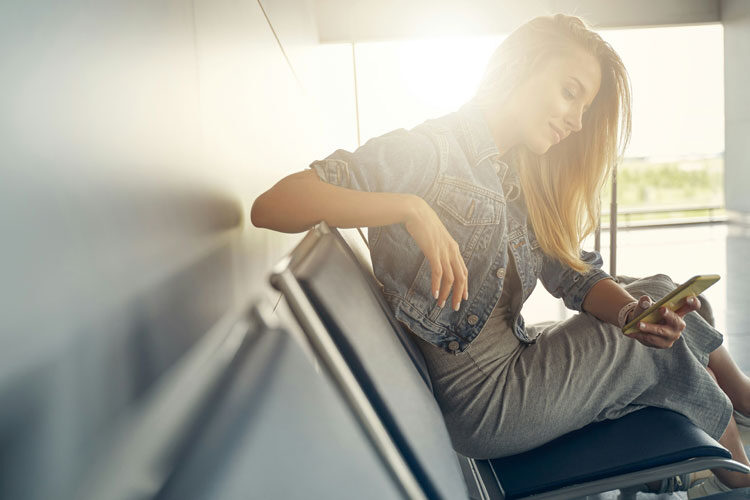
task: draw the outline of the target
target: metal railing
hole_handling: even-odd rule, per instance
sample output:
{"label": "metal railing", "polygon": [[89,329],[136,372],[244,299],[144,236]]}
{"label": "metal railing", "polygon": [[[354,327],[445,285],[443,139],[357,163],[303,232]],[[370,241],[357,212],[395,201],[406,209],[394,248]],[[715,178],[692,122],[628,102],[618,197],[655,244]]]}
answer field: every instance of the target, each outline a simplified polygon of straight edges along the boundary
{"label": "metal railing", "polygon": [[[617,246],[617,229],[632,230],[630,229],[658,228],[724,222],[728,221],[729,217],[726,213],[717,215],[713,212],[724,210],[722,205],[685,205],[641,207],[620,211],[617,206],[617,179],[618,165],[612,169],[610,207],[608,212],[602,212],[600,220],[595,231],[595,251],[601,251],[601,232],[603,228],[609,232],[610,246],[610,275],[616,276]],[[630,221],[630,216],[635,215],[697,211],[709,210],[708,216],[672,218]],[[620,226],[618,216],[625,216],[626,223]],[[601,222],[608,217],[610,223],[604,227]]]}
{"label": "metal railing", "polygon": [[[719,204],[711,205],[690,205],[650,206],[633,208],[626,210],[617,210],[618,221],[617,222],[618,228],[627,229],[659,227],[689,224],[703,224],[719,222],[725,222],[729,219],[724,206]],[[641,220],[631,220],[632,215],[670,214],[668,213],[690,212],[698,212],[701,211],[708,211],[708,215],[703,215],[691,217],[668,217],[659,219]],[[609,211],[602,213],[602,220],[611,219]],[[609,229],[609,225],[602,225],[602,229]],[[624,224],[622,220],[624,217]]]}

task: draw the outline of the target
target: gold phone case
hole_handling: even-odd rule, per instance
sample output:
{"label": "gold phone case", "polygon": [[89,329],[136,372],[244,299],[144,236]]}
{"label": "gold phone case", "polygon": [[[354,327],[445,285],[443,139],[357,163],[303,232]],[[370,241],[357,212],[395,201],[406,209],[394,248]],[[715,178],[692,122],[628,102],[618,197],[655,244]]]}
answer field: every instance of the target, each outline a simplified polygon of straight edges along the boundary
{"label": "gold phone case", "polygon": [[664,305],[671,310],[677,310],[685,304],[685,299],[690,296],[694,295],[696,296],[701,293],[719,280],[720,276],[717,274],[695,275],[647,309],[649,310],[644,311],[624,326],[622,330],[624,334],[632,334],[641,330],[637,327],[639,321],[643,321],[649,323],[656,323],[661,320],[662,316],[658,309]]}

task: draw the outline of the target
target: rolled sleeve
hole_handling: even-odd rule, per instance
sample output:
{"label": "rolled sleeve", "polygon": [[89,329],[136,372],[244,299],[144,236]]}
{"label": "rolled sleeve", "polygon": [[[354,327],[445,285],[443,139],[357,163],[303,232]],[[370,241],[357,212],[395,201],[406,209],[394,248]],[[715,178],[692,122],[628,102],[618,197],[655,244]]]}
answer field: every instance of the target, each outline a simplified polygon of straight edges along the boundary
{"label": "rolled sleeve", "polygon": [[565,305],[568,309],[583,312],[582,305],[586,296],[595,283],[605,278],[614,279],[611,275],[601,269],[603,262],[601,255],[598,251],[586,251],[581,249],[581,259],[591,265],[589,272],[584,274],[576,271],[568,266],[563,264],[556,258],[544,255],[544,263],[540,276],[540,280],[545,288],[555,297],[562,298]]}
{"label": "rolled sleeve", "polygon": [[335,185],[356,190],[373,192],[412,193],[424,197],[434,183],[438,172],[439,156],[433,140],[424,132],[400,128],[369,140],[353,152],[342,149],[338,149],[325,158],[313,161],[308,167],[314,170],[322,181]]}

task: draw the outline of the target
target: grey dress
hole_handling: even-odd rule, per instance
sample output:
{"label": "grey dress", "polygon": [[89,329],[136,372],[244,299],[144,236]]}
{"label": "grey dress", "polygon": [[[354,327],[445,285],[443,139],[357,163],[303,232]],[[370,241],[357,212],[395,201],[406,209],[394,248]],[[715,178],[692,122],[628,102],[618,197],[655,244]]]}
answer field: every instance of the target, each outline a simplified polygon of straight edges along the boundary
{"label": "grey dress", "polygon": [[[562,321],[549,321],[527,325],[540,333],[535,344],[523,344],[513,334],[510,323],[513,312],[520,308],[521,288],[512,252],[511,256],[502,294],[479,334],[464,352],[451,354],[411,333],[425,357],[437,400],[443,414],[455,449],[466,456],[480,459],[506,456],[526,451],[595,421],[614,419],[647,406],[668,408],[685,415],[717,440],[728,426],[733,405],[705,368],[709,354],[723,342],[723,336],[695,311],[683,317],[687,326],[670,349],[651,348],[623,334],[619,328],[584,312]],[[622,285],[634,298],[646,293],[656,300],[678,286],[667,275],[657,274]]]}

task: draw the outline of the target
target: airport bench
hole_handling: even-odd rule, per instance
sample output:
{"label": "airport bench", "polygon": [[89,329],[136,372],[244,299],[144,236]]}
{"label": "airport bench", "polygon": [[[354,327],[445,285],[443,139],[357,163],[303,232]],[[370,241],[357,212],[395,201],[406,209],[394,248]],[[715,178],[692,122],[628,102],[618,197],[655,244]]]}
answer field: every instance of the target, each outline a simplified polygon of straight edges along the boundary
{"label": "airport bench", "polygon": [[[432,389],[423,356],[391,312],[371,272],[365,268],[337,229],[321,222],[309,231],[296,247],[275,266],[270,275],[270,283],[283,294],[316,355],[347,402],[406,498],[487,498],[496,499],[545,498],[566,499],[633,486],[683,473],[719,467],[748,473],[750,468],[732,459],[730,452],[679,413],[659,408],[644,408],[618,419],[593,423],[527,452],[497,459],[477,460],[463,456],[454,451]],[[731,492],[711,497],[730,498]]]}

